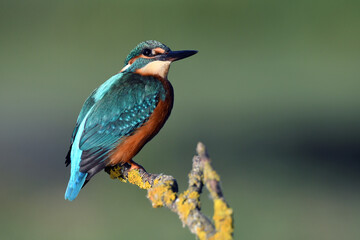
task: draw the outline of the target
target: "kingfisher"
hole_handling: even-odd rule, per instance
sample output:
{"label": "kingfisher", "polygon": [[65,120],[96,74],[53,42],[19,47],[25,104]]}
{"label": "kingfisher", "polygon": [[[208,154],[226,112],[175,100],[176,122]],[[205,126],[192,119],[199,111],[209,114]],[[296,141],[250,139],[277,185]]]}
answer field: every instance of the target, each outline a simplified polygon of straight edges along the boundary
{"label": "kingfisher", "polygon": [[131,165],[131,169],[143,168],[131,159],[143,148],[143,146],[158,133],[167,120],[172,110],[174,97],[173,88],[167,77],[171,62],[190,57],[198,52],[194,50],[172,51],[169,47],[155,40],[148,40],[137,45],[126,58],[124,66],[120,72],[111,77],[91,93],[85,102],[80,112],[72,134],[70,148],[65,161],[66,166],[70,165],[71,169],[69,182],[65,194],[65,199],[72,201],[76,198],[83,186],[97,173],[106,167],[127,163]]}

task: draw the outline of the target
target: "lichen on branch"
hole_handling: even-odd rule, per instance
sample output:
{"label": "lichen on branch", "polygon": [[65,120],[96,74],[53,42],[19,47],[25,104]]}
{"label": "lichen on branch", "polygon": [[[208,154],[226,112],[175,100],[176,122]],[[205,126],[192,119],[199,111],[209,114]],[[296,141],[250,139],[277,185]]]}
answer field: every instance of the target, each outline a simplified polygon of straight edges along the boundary
{"label": "lichen on branch", "polygon": [[[182,222],[183,226],[187,226],[191,232],[197,236],[201,240],[229,240],[233,239],[233,211],[226,202],[223,195],[220,184],[220,177],[212,167],[211,162],[204,144],[198,143],[196,150],[198,154],[193,157],[192,171],[189,174],[189,188],[182,193],[178,193],[178,186],[175,178],[169,175],[148,173],[143,169],[130,169],[130,164],[112,166],[105,169],[112,179],[117,179],[123,182],[129,182],[137,186],[142,189],[147,189],[148,193],[147,196],[154,208],[162,207],[166,207],[177,214]],[[211,196],[214,203],[214,213],[212,221],[201,212],[200,203],[200,196],[204,185],[206,186]]]}

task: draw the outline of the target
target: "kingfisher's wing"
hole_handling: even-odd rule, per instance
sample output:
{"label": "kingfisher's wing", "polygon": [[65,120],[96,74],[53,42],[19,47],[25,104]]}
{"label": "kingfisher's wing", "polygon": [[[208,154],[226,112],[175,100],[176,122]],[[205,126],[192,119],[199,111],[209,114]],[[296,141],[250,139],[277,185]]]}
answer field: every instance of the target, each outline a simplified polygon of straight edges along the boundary
{"label": "kingfisher's wing", "polygon": [[95,103],[95,99],[94,96],[96,92],[96,89],[86,100],[83,106],[77,119],[77,121],[71,137],[70,146],[70,148],[65,159],[66,159],[65,163],[67,167],[69,165],[71,161],[70,156],[71,151],[71,147],[74,141],[76,134],[78,131],[79,126],[89,110],[93,107]]}
{"label": "kingfisher's wing", "polygon": [[86,100],[81,110],[77,119],[77,121],[73,132],[71,138],[71,144],[72,144],[75,138],[75,136],[78,130],[79,126],[89,110],[92,108],[95,103],[95,99],[94,96],[96,92],[96,89]]}
{"label": "kingfisher's wing", "polygon": [[124,74],[118,82],[114,83],[101,99],[95,103],[88,116],[85,123],[83,132],[76,134],[81,134],[79,143],[79,147],[82,152],[80,164],[80,172],[89,173],[88,179],[103,168],[109,152],[117,146],[125,136],[132,134],[138,128],[147,121],[149,117],[156,107],[160,98],[165,98],[165,91],[160,81],[152,77],[148,76],[144,77],[137,74]]}

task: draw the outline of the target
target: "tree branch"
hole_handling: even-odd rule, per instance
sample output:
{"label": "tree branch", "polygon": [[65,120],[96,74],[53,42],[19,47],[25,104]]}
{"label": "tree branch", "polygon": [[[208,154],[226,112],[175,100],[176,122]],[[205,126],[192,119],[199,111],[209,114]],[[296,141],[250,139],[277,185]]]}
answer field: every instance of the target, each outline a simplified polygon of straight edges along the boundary
{"label": "tree branch", "polygon": [[[189,174],[189,185],[187,190],[179,194],[176,179],[169,175],[148,173],[143,169],[134,169],[130,170],[130,164],[118,165],[104,169],[112,179],[117,179],[124,182],[129,182],[136,185],[142,189],[148,189],[147,197],[151,201],[153,208],[162,207],[166,207],[177,214],[182,222],[183,226],[187,226],[193,234],[197,235],[200,240],[204,240],[208,239],[215,240],[219,239],[224,240],[231,240],[233,235],[233,211],[225,201],[220,184],[220,177],[211,166],[211,162],[204,144],[198,143],[196,150],[198,154],[193,157],[192,171]],[[214,209],[213,222],[206,217],[201,211],[200,204],[200,195],[205,184],[214,202]]]}

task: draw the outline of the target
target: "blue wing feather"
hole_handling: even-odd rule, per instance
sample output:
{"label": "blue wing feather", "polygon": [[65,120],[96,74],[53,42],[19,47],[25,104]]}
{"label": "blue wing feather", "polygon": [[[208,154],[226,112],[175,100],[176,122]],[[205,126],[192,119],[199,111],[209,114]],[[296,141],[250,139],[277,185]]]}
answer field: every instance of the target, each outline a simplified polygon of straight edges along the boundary
{"label": "blue wing feather", "polygon": [[156,107],[159,100],[165,98],[165,90],[159,80],[150,76],[143,76],[131,73],[116,75],[108,80],[96,90],[92,94],[85,103],[78,120],[72,139],[73,145],[71,149],[71,176],[65,198],[71,200],[75,198],[86,180],[87,181],[95,174],[104,168],[108,154],[125,136],[129,136],[138,128],[147,121],[149,117]]}
{"label": "blue wing feather", "polygon": [[71,140],[71,144],[72,144],[75,138],[75,136],[78,131],[79,126],[84,118],[85,116],[91,108],[95,103],[95,100],[94,95],[96,91],[96,89],[86,100],[81,110],[77,119],[77,121],[74,130],[72,134]]}
{"label": "blue wing feather", "polygon": [[86,120],[85,126],[80,139],[80,148],[83,150],[88,150],[95,147],[112,148],[118,143],[121,138],[130,134],[147,120],[156,106],[160,98],[164,97],[165,91],[160,81],[152,77],[145,77],[135,74],[127,74],[122,77],[120,81],[113,84],[106,94],[104,94],[103,98],[97,102]]}
{"label": "blue wing feather", "polygon": [[[115,114],[110,118],[106,115],[102,115],[95,112],[93,117],[99,117],[96,120],[92,119],[92,123],[89,127],[85,128],[80,141],[80,148],[83,150],[88,150],[94,147],[112,148],[115,146],[112,144],[117,144],[119,139],[130,134],[147,120],[156,106],[158,102],[158,98],[157,94],[152,95],[144,98],[140,104],[135,104],[130,108],[128,108]],[[101,108],[96,111],[102,112]],[[94,121],[98,122],[94,125]]]}

